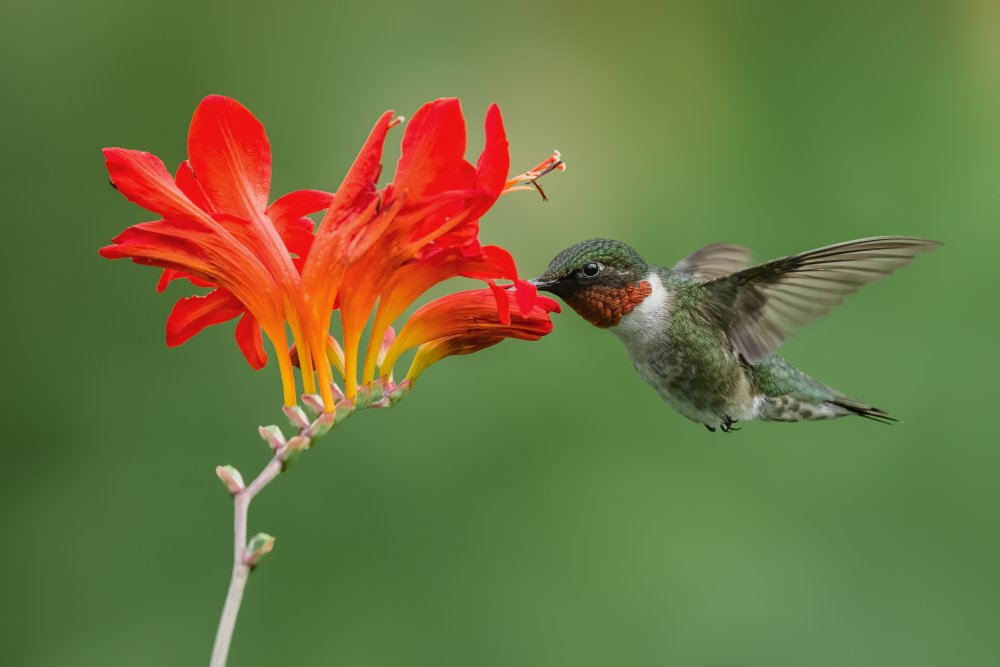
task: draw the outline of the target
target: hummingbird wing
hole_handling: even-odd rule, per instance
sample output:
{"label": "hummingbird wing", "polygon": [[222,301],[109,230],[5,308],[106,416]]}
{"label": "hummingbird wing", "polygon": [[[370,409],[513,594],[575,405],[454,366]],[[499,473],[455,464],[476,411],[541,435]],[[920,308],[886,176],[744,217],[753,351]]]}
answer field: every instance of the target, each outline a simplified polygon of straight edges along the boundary
{"label": "hummingbird wing", "polygon": [[912,261],[916,255],[934,250],[940,242],[911,237],[886,236],[850,241],[779,259],[703,283],[705,298],[702,309],[704,314],[724,329],[733,348],[752,364],[769,355],[797,330],[815,320],[865,284],[878,280]]}
{"label": "hummingbird wing", "polygon": [[690,274],[704,281],[723,277],[741,270],[747,267],[751,253],[749,249],[738,245],[721,243],[704,246],[683,259],[673,267],[674,271]]}

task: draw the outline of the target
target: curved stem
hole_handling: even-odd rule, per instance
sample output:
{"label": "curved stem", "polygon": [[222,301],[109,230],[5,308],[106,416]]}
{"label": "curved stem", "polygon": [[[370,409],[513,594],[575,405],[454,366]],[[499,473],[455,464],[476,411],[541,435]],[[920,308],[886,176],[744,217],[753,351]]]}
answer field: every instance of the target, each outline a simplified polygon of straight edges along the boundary
{"label": "curved stem", "polygon": [[231,579],[215,639],[209,667],[225,667],[232,637],[246,584],[252,568],[247,551],[247,521],[250,502],[262,489],[280,474],[283,468],[283,458],[287,445],[277,449],[272,459],[256,478],[247,486],[234,494],[234,558]]}

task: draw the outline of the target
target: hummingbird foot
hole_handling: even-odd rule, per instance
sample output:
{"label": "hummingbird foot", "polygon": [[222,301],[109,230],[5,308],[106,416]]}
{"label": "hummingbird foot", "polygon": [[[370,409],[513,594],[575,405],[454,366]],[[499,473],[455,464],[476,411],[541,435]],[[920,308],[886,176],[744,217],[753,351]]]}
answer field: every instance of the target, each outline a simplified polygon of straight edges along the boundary
{"label": "hummingbird foot", "polygon": [[704,424],[705,428],[709,431],[713,433],[716,432],[716,428],[711,426],[707,424]]}
{"label": "hummingbird foot", "polygon": [[720,425],[721,431],[728,433],[741,430],[739,427],[734,427],[733,424],[738,423],[739,420],[733,420],[730,416],[726,415],[724,419]]}

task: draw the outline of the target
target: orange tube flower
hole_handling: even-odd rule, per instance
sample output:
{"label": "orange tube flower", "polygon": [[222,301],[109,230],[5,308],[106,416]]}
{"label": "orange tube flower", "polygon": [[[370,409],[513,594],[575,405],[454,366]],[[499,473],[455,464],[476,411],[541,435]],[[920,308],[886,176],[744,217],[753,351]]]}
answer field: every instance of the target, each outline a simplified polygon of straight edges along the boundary
{"label": "orange tube flower", "polygon": [[[306,394],[319,391],[325,411],[333,412],[341,395],[333,383],[332,366],[342,373],[348,400],[376,379],[376,368],[387,377],[398,355],[391,352],[379,363],[379,346],[394,321],[428,288],[451,277],[464,276],[487,281],[492,314],[490,339],[545,335],[554,305],[518,276],[512,256],[500,247],[479,245],[479,220],[504,192],[527,188],[548,171],[564,167],[557,153],[533,170],[510,179],[508,143],[498,106],[487,111],[485,147],[475,166],[465,160],[466,140],[465,122],[457,99],[441,99],[421,107],[406,128],[394,179],[380,190],[381,154],[388,131],[402,121],[388,111],[380,117],[335,195],[317,190],[297,190],[268,205],[271,170],[270,147],[262,124],[246,109],[230,98],[210,96],[198,106],[189,130],[187,158],[173,177],[155,155],[112,147],[104,151],[112,184],[133,202],[161,216],[159,220],[132,225],[101,250],[101,256],[164,268],[157,290],[180,278],[213,291],[179,300],[167,320],[167,345],[180,345],[206,327],[239,317],[235,339],[248,362],[257,370],[267,364],[261,330],[274,346],[282,379],[286,406],[296,404],[291,342]],[[418,355],[422,370],[432,359],[485,347],[483,328],[468,328],[467,342],[459,331],[418,342],[435,346]],[[331,313],[341,311],[343,346],[329,335]],[[360,346],[362,331],[374,312],[373,336],[362,358]],[[496,285],[499,279],[511,280],[517,306],[511,307],[509,291]],[[476,296],[477,317],[487,322],[486,301]],[[325,209],[325,214],[317,230],[308,215]],[[422,325],[402,329],[412,341]],[[445,303],[430,311],[446,318]]]}
{"label": "orange tube flower", "polygon": [[472,290],[441,297],[421,307],[409,319],[386,353],[384,365],[390,369],[404,351],[419,346],[406,377],[411,383],[430,365],[448,356],[467,354],[487,348],[509,338],[534,341],[551,332],[553,326],[548,314],[561,311],[555,300],[538,296],[530,306],[523,307],[519,301],[511,305],[504,319],[497,313],[496,290]]}

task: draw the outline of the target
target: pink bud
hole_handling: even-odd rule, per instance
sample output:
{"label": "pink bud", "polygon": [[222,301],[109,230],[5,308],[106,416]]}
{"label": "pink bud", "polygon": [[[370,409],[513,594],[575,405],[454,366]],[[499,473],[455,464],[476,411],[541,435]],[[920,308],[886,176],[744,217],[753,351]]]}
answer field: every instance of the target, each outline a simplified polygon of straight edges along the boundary
{"label": "pink bud", "polygon": [[231,495],[235,495],[245,488],[243,479],[239,471],[235,467],[228,465],[223,466],[217,466],[216,473],[218,477]]}
{"label": "pink bud", "polygon": [[286,440],[282,432],[278,426],[274,425],[267,426],[259,426],[259,433],[261,438],[267,441],[272,449],[276,450],[285,444]]}
{"label": "pink bud", "polygon": [[306,428],[310,425],[310,420],[302,408],[297,405],[292,406],[283,406],[283,412],[288,418],[292,425],[301,430]]}

